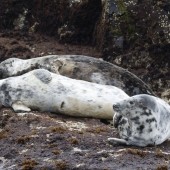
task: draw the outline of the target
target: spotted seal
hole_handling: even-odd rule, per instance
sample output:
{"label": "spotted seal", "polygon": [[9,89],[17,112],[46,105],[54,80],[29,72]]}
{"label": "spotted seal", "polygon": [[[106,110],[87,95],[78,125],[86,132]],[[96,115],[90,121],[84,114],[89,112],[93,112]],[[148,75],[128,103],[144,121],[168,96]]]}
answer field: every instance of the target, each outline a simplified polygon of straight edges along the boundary
{"label": "spotted seal", "polygon": [[0,79],[6,78],[8,77],[21,75],[32,70],[41,68],[49,70],[51,72],[60,74],[74,79],[83,80],[100,84],[106,85],[110,85],[115,86],[121,89],[126,93],[131,96],[138,94],[150,94],[154,95],[152,91],[143,81],[133,74],[125,69],[122,68],[115,65],[102,60],[91,57],[79,55],[50,55],[48,56],[34,58],[26,60],[15,58],[11,58],[4,61],[0,63]]}
{"label": "spotted seal", "polygon": [[81,80],[77,80],[73,79],[63,76],[52,73],[44,69],[37,69],[24,74],[20,76],[12,77],[0,80],[0,101],[1,105],[8,107],[12,107],[16,112],[21,111],[28,111],[35,110],[52,112],[81,117],[89,117],[105,119],[112,119],[113,115],[112,104],[116,102],[129,97],[125,92],[118,88],[113,86],[106,85],[102,85]]}
{"label": "spotted seal", "polygon": [[109,142],[114,143],[130,145],[142,146],[153,145],[158,145],[160,144],[170,137],[170,106],[166,102],[161,99],[157,97],[151,96],[152,95],[140,94],[142,95],[137,95],[126,99],[121,101],[116,104],[112,105],[115,112],[114,116],[113,121],[115,128],[117,128],[121,139],[113,138],[108,138]]}

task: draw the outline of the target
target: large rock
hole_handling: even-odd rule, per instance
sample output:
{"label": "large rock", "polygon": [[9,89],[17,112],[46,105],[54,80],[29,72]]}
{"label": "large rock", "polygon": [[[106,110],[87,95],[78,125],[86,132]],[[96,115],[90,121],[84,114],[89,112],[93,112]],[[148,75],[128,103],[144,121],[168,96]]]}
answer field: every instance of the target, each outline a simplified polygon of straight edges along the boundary
{"label": "large rock", "polygon": [[0,30],[17,30],[27,32],[37,32],[52,36],[56,36],[58,38],[63,42],[78,43],[82,42],[83,43],[88,43],[92,42],[93,38],[92,38],[94,30],[96,23],[100,16],[102,9],[102,5],[101,0],[85,0],[81,1],[77,0],[53,0],[49,2],[48,0],[32,0],[28,1],[24,0],[25,1],[19,0],[2,0],[0,6]]}
{"label": "large rock", "polygon": [[[170,9],[170,3],[168,0],[162,1],[149,1],[145,0],[141,1],[131,0],[133,1],[117,0],[112,1],[106,0],[104,4],[102,15],[96,31],[97,45],[101,50],[102,48],[103,59],[117,64],[134,72],[147,83],[150,84],[154,91],[162,92],[163,88],[168,88],[168,84],[170,71],[170,57],[169,59],[170,51],[170,19],[169,15]],[[161,87],[159,82],[162,82]]]}

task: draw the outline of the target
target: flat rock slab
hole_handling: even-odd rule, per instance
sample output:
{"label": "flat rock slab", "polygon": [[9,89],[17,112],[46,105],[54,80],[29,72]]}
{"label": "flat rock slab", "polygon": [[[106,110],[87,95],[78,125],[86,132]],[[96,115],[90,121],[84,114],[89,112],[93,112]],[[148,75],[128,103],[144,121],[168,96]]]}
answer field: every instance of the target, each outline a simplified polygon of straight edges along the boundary
{"label": "flat rock slab", "polygon": [[111,125],[107,125],[96,119],[79,118],[75,118],[59,115],[48,113],[33,112],[29,114],[21,113],[17,114],[10,110],[5,108],[0,111],[0,153],[1,151],[0,160],[0,168],[4,170],[9,169],[15,170],[22,169],[57,169],[61,170],[78,169],[90,170],[99,169],[103,170],[124,169],[150,169],[169,168],[170,151],[170,143],[167,141],[161,145],[156,147],[149,147],[143,148],[119,146],[113,146],[108,144],[107,139],[109,137],[116,137],[117,135],[116,130]]}

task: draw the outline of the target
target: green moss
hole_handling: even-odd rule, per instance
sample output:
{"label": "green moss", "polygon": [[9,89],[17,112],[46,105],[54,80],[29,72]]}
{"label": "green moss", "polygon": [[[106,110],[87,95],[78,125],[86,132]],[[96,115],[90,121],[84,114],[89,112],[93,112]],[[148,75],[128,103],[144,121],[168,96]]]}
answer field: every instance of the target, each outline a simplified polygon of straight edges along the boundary
{"label": "green moss", "polygon": [[113,35],[119,36],[124,35],[128,35],[130,37],[135,38],[135,25],[132,17],[130,12],[128,10],[123,0],[118,0],[117,3],[118,8],[119,12],[119,15],[114,16],[115,18],[114,17],[115,23],[116,24],[112,26],[111,31]]}
{"label": "green moss", "polygon": [[123,1],[124,0],[118,0],[117,2],[118,8],[120,12],[120,13],[124,14],[122,13],[127,13],[127,10],[125,5]]}

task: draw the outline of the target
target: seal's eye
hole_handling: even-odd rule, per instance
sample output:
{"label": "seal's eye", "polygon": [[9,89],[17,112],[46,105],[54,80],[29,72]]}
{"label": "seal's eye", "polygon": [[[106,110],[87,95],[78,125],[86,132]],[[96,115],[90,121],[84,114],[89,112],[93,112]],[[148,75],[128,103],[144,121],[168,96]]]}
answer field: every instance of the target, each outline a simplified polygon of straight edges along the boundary
{"label": "seal's eye", "polygon": [[135,103],[132,101],[129,102],[131,105]]}

